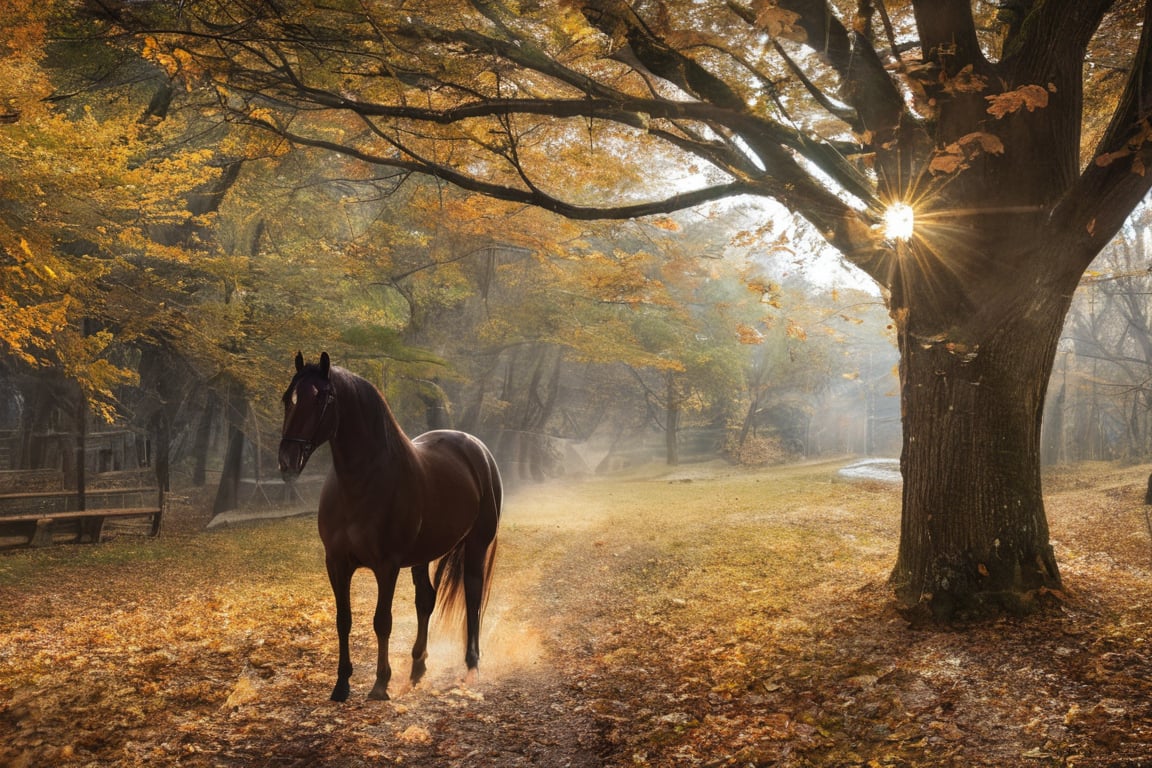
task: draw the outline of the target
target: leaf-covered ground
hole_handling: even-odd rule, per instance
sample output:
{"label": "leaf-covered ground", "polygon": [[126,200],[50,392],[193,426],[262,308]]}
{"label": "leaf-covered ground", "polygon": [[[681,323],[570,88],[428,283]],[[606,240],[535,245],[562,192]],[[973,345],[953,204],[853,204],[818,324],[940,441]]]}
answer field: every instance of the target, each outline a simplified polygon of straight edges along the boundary
{"label": "leaf-covered ground", "polygon": [[410,585],[403,580],[395,604],[393,702],[368,702],[376,649],[369,623],[376,590],[364,571],[354,581],[353,700],[343,705],[327,701],[335,670],[334,616],[313,519],[298,518],[205,533],[202,508],[192,500],[176,507],[161,538],[9,553],[0,564],[0,766],[185,766],[1143,766],[1152,765],[1152,653],[1147,640],[1152,604],[1152,547],[1142,502],[1147,470],[1098,465],[1059,472],[1047,478],[1049,515],[1068,594],[1061,608],[1048,614],[946,631],[912,629],[892,607],[884,584],[895,550],[899,493],[892,487],[838,481],[831,464],[747,472],[712,466],[521,490],[506,505],[495,585],[485,624],[481,681],[465,688],[459,628],[435,627],[429,677],[418,688],[402,692],[413,629]]}

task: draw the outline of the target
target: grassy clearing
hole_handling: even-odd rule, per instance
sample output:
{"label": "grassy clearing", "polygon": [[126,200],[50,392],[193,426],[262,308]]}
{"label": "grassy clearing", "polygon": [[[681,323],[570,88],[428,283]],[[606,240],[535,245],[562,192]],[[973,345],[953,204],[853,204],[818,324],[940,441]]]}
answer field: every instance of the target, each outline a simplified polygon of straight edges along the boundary
{"label": "grassy clearing", "polygon": [[[474,691],[457,686],[463,667],[459,629],[439,627],[433,637],[428,683],[388,704],[364,702],[376,655],[370,624],[376,589],[367,573],[354,580],[354,701],[342,706],[325,702],[335,668],[333,612],[313,519],[293,519],[204,533],[177,524],[159,539],[19,552],[0,557],[0,729],[13,735],[0,744],[0,765],[249,765],[470,765],[797,765],[1138,765],[1152,746],[1152,659],[1146,644],[1152,558],[1143,516],[1144,472],[1108,466],[1079,467],[1048,478],[1053,535],[1070,596],[1061,613],[943,632],[911,631],[890,604],[885,581],[896,548],[899,492],[887,486],[837,482],[833,463],[743,473],[723,466],[650,469],[625,477],[528,487],[511,496],[506,506],[495,584],[483,635],[482,685]],[[413,629],[411,585],[401,578],[391,652],[397,681],[406,676]]]}

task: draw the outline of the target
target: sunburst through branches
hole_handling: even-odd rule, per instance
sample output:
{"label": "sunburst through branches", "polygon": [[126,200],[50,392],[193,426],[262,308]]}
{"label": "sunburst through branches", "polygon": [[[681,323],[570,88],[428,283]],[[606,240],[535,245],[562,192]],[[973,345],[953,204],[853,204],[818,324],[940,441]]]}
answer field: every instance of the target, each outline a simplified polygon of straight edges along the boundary
{"label": "sunburst through branches", "polygon": [[895,202],[888,206],[884,212],[883,219],[883,225],[885,236],[890,239],[899,242],[903,242],[912,238],[915,225],[915,216],[914,209],[905,202]]}

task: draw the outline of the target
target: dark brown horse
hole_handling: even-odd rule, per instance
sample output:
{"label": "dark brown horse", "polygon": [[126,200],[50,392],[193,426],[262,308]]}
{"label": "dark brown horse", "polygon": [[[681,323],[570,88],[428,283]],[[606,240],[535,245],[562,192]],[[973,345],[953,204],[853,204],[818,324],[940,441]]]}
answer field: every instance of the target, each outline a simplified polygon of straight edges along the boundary
{"label": "dark brown horse", "polygon": [[[319,532],[325,548],[327,570],[335,597],[339,652],[338,679],[330,698],[339,702],[348,699],[352,670],[348,645],[351,625],[350,584],[354,572],[362,566],[374,572],[379,592],[373,623],[378,642],[377,675],[369,699],[387,699],[391,672],[388,656],[392,600],[400,569],[411,568],[418,620],[411,675],[413,685],[424,675],[429,621],[440,591],[442,610],[452,610],[463,591],[466,632],[465,658],[469,681],[475,678],[478,664],[480,619],[490,583],[502,497],[501,478],[491,453],[479,439],[459,431],[434,430],[409,441],[379,391],[367,381],[339,367],[331,367],[328,353],[322,353],[319,364],[306,364],[298,352],[295,376],[284,395],[285,417],[279,455],[279,468],[288,480],[300,474],[315,447],[329,441],[333,466],[324,484],[319,505]],[[430,563],[438,561],[434,576],[430,576]]]}

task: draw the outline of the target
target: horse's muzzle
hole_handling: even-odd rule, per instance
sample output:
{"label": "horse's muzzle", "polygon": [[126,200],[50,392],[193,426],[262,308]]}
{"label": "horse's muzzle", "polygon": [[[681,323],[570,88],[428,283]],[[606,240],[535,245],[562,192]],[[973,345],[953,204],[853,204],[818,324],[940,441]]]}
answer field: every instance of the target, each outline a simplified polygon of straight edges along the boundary
{"label": "horse's muzzle", "polygon": [[310,456],[313,446],[309,442],[292,439],[283,439],[280,445],[278,456],[279,469],[285,481],[290,481],[296,478],[303,470]]}

